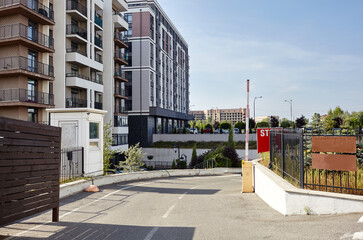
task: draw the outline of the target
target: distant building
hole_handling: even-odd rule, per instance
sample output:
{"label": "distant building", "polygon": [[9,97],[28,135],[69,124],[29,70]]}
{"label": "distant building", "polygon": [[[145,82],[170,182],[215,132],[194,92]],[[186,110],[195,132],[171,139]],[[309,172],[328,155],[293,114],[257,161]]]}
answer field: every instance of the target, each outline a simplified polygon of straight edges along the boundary
{"label": "distant building", "polygon": [[212,121],[217,122],[229,122],[233,124],[237,122],[245,122],[246,120],[246,109],[244,108],[239,108],[237,109],[214,109],[204,110],[194,111],[190,111],[190,114],[193,115],[195,120],[204,120],[210,118]]}
{"label": "distant building", "polygon": [[279,120],[279,116],[264,116],[260,117],[256,117],[255,120],[256,123],[261,122],[267,119],[269,122],[270,120],[270,118],[273,117],[277,118],[277,120]]}

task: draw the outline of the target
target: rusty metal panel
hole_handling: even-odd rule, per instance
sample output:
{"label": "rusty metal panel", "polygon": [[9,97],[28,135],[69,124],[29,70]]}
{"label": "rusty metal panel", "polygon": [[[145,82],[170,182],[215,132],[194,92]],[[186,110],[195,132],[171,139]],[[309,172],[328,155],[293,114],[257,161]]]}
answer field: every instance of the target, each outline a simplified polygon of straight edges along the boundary
{"label": "rusty metal panel", "polygon": [[356,140],[355,136],[313,136],[312,139],[312,151],[315,152],[328,152],[347,153],[356,153]]}
{"label": "rusty metal panel", "polygon": [[339,154],[341,155],[333,154],[312,154],[312,168],[315,169],[335,170],[338,171],[357,171],[357,167],[356,156],[354,155],[345,155]]}

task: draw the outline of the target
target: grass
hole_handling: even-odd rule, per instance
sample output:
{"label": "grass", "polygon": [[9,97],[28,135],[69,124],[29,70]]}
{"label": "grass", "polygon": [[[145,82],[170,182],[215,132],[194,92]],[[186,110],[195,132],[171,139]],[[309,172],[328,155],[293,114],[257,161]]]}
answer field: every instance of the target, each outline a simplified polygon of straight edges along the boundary
{"label": "grass", "polygon": [[[197,145],[197,149],[213,149],[218,147],[227,143],[228,142],[198,142],[194,141],[182,142],[166,142],[161,141],[153,143],[150,147],[153,148],[173,148],[175,144],[181,148],[190,149],[192,149],[195,143]],[[245,147],[245,142],[239,141],[237,142],[236,143],[236,149],[244,149]],[[249,142],[249,149],[257,149],[257,145],[256,141],[253,141]]]}

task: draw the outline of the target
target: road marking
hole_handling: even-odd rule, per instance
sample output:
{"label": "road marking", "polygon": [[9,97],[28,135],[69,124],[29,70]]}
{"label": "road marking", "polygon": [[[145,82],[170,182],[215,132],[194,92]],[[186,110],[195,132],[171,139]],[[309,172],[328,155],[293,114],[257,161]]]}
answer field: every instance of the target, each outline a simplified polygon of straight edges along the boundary
{"label": "road marking", "polygon": [[362,240],[363,238],[363,232],[357,232],[353,234],[353,238],[351,239],[356,240]]}
{"label": "road marking", "polygon": [[363,223],[363,215],[358,221],[358,223]]}
{"label": "road marking", "polygon": [[189,193],[187,192],[186,192],[178,198],[180,200],[187,194]]}
{"label": "road marking", "polygon": [[349,238],[350,240],[353,236],[353,234],[351,234],[345,233],[341,238],[340,236],[340,240]]}
{"label": "road marking", "polygon": [[[110,193],[91,202],[73,210],[64,214],[58,217],[60,219],[77,211],[78,211],[83,208],[97,202],[102,200],[108,197],[121,191],[136,187],[146,185],[151,183],[149,182],[150,183],[145,183],[136,185],[128,186]],[[21,232],[5,239],[5,240],[9,240],[13,239],[13,238],[24,234],[38,228],[47,224],[51,223],[51,221],[48,221],[41,224],[35,226],[27,230]]]}
{"label": "road marking", "polygon": [[176,205],[175,203],[174,205],[172,205],[162,217],[163,218],[167,218],[170,213]]}
{"label": "road marking", "polygon": [[154,234],[157,232],[158,228],[159,227],[154,227],[148,234],[145,238],[144,240],[151,240]]}

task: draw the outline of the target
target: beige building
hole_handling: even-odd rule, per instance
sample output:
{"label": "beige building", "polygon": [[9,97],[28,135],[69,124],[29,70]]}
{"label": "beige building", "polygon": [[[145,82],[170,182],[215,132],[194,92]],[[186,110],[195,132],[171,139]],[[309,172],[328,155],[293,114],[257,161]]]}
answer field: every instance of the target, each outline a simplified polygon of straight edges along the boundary
{"label": "beige building", "polygon": [[28,0],[26,1],[0,1],[0,116],[35,122],[46,121],[47,117],[45,109],[54,107],[53,83],[54,79],[53,56],[54,51],[53,29],[54,23],[53,0]]}
{"label": "beige building", "polygon": [[214,109],[198,111],[190,111],[190,114],[194,116],[194,119],[199,120],[204,120],[209,118],[214,122],[229,122],[233,124],[237,122],[245,122],[246,120],[246,109],[244,108],[240,108],[236,109]]}

